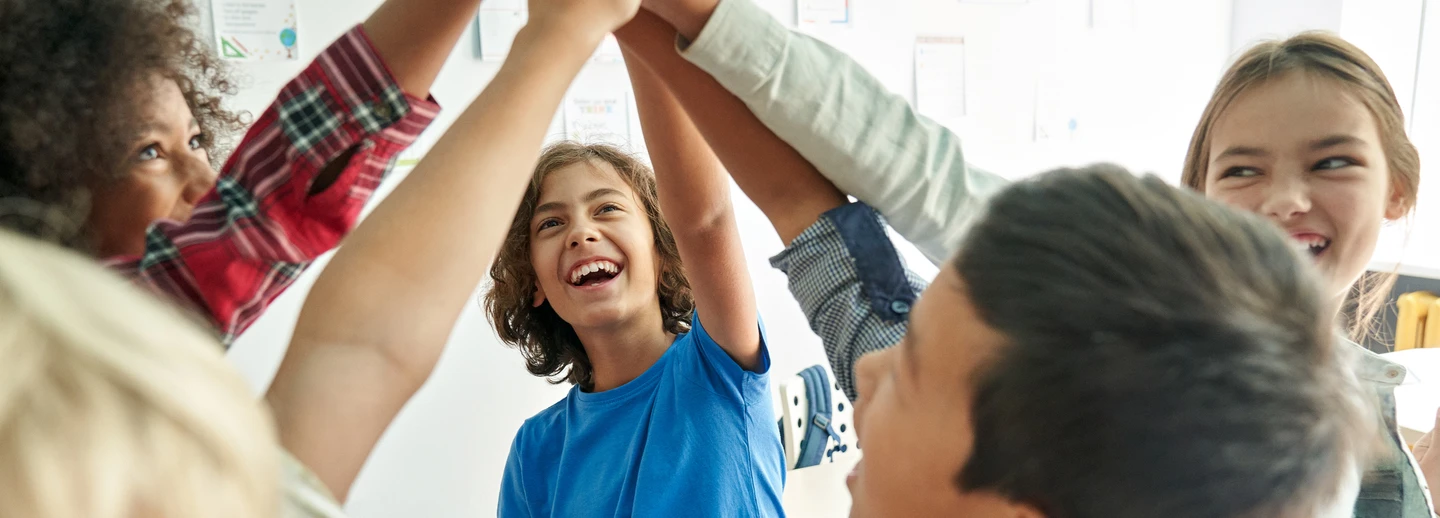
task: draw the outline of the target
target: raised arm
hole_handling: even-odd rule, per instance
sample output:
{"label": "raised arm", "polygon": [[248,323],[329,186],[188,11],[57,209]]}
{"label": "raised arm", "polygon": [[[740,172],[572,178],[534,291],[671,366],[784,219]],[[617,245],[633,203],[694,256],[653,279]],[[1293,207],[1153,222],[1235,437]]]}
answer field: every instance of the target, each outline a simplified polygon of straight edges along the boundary
{"label": "raised arm", "polygon": [[633,20],[615,32],[629,63],[639,60],[651,71],[645,79],[660,76],[721,160],[737,184],[769,219],[784,243],[788,245],[823,213],[846,203],[847,198],[793,148],[770,132],[742,102],[709,76],[676,53],[673,48],[675,29],[652,12],[642,9]]}
{"label": "raised arm", "polygon": [[842,191],[876,207],[902,235],[917,245],[936,265],[949,258],[986,197],[1006,183],[1002,178],[966,165],[958,136],[913,110],[904,97],[894,94],[849,56],[814,38],[791,31],[750,0],[644,0],[644,5],[674,25],[690,43],[682,55],[711,75],[746,104],[764,124],[791,145]]}
{"label": "raised arm", "polygon": [[423,385],[437,361],[459,314],[481,278],[517,206],[551,118],[567,86],[604,35],[634,14],[635,0],[532,0],[531,17],[497,76],[409,176],[348,239],[309,293],[288,352],[266,397],[274,410],[282,444],[316,473],[334,494],[343,498],[380,435],[409,398]]}
{"label": "raised arm", "polygon": [[678,56],[671,46],[676,30],[652,13],[642,10],[632,21],[616,33],[632,64],[638,59],[663,78],[744,192],[764,211],[788,247],[771,262],[787,274],[789,287],[822,342],[839,385],[854,399],[853,369],[856,361],[866,353],[894,345],[905,332],[908,310],[926,283],[906,269],[876,213],[862,203],[851,204],[800,155],[762,125],[742,103],[702,71]]}
{"label": "raised arm", "polygon": [[474,17],[480,0],[387,0],[364,23],[364,28],[380,55],[389,67],[397,82],[405,92],[422,98],[427,97],[430,89],[440,70],[467,26]]}
{"label": "raised arm", "polygon": [[651,70],[633,56],[627,56],[627,66],[636,97],[642,130],[655,171],[661,210],[671,228],[691,286],[697,312],[710,336],[743,368],[756,372],[763,367],[756,301],[730,197],[729,178],[712,151],[669,90]]}

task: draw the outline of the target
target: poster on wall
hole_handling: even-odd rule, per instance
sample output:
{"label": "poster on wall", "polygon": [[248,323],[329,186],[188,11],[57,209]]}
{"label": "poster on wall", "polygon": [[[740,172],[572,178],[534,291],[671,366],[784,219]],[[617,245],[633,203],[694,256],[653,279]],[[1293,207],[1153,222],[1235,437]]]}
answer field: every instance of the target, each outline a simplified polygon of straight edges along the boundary
{"label": "poster on wall", "polygon": [[916,109],[923,115],[948,126],[956,125],[966,114],[965,48],[963,36],[921,36],[916,38],[914,63],[915,97]]}
{"label": "poster on wall", "polygon": [[221,57],[228,60],[253,61],[298,60],[298,31],[296,0],[212,0],[212,14],[215,31],[216,47]]}
{"label": "poster on wall", "polygon": [[628,92],[620,91],[612,94],[588,92],[570,94],[566,99],[564,105],[565,133],[567,139],[587,143],[603,142],[620,146],[629,149],[631,139],[629,97]]}
{"label": "poster on wall", "polygon": [[485,61],[502,61],[508,53],[516,36],[528,19],[527,0],[487,0],[481,3],[477,16],[477,30],[480,58]]}
{"label": "poster on wall", "polygon": [[796,15],[798,24],[800,28],[850,27],[853,22],[851,14],[851,2],[847,0],[796,0]]}

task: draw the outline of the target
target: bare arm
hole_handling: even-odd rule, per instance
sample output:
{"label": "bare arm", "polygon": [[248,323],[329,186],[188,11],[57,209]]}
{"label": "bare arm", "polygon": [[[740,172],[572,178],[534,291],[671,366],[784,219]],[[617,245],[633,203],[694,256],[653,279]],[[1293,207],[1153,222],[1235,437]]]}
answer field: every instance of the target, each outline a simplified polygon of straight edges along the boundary
{"label": "bare arm", "polygon": [[761,369],[760,338],[755,297],[730,199],[729,179],[716,157],[669,90],[652,71],[632,56],[627,56],[627,66],[636,97],[642,129],[656,174],[661,209],[670,225],[691,286],[696,307],[710,336],[743,368],[753,371]]}
{"label": "bare arm", "polygon": [[[627,62],[641,61],[665,82],[743,191],[765,214],[787,245],[825,212],[848,202],[847,198],[794,149],[765,127],[746,106],[711,77],[678,55],[673,46],[675,29],[649,10],[643,10],[628,24],[615,33],[627,55]],[[637,98],[641,89],[637,81]],[[671,215],[667,204],[666,215]]]}
{"label": "bare arm", "polygon": [[309,293],[288,352],[266,397],[274,410],[282,444],[315,473],[342,500],[382,432],[429,376],[466,301],[479,282],[514,213],[539,152],[544,133],[568,85],[605,33],[634,13],[634,0],[532,0],[530,23],[517,36],[515,47],[495,78],[410,175],[347,240]]}
{"label": "bare arm", "polygon": [[422,98],[427,97],[435,79],[466,27],[475,15],[479,0],[387,0],[364,23],[364,28],[382,59],[386,62],[397,82],[406,93]]}
{"label": "bare arm", "polygon": [[651,11],[670,24],[679,34],[692,41],[697,38],[716,9],[720,0],[643,0],[642,4],[645,9]]}

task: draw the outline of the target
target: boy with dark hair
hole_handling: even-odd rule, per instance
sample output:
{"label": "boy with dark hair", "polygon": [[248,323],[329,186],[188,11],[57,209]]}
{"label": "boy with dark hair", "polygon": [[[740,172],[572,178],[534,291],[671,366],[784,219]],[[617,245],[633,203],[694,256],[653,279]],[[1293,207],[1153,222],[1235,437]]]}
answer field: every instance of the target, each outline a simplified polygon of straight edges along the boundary
{"label": "boy with dark hair", "polygon": [[[930,287],[906,271],[873,209],[849,202],[794,150],[779,140],[737,99],[673,52],[674,28],[644,10],[616,36],[666,80],[740,186],[769,217],[788,247],[774,262],[789,274],[792,290],[825,342],[835,373],[854,373],[857,427],[866,455],[850,478],[854,516],[1169,517],[1349,516],[1361,471],[1378,440],[1345,354],[1335,343],[1312,274],[1288,244],[1262,221],[1111,166],[1054,172],[1009,188],[992,199],[963,244]],[[903,335],[893,347],[882,339]]]}

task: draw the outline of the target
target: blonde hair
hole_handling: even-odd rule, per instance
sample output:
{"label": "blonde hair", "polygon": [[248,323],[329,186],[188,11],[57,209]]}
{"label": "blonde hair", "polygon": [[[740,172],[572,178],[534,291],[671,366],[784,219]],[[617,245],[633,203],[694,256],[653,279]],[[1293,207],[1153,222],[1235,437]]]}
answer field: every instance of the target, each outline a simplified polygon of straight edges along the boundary
{"label": "blonde hair", "polygon": [[[1375,118],[1386,159],[1392,188],[1400,193],[1403,212],[1408,213],[1415,207],[1420,181],[1420,163],[1418,151],[1406,135],[1403,111],[1391,86],[1378,65],[1362,50],[1334,34],[1309,30],[1282,41],[1267,41],[1257,44],[1241,55],[1220,80],[1192,137],[1182,173],[1182,183],[1198,191],[1204,192],[1213,127],[1225,110],[1237,97],[1250,88],[1291,73],[1307,73],[1316,77],[1327,78],[1350,90]],[[1370,334],[1375,318],[1386,303],[1395,280],[1395,274],[1383,275],[1366,273],[1352,288],[1346,303],[1346,314],[1350,316],[1347,327],[1352,339],[1360,340]]]}
{"label": "blonde hair", "polygon": [[226,359],[214,337],[167,305],[145,295],[81,256],[0,230],[0,426],[0,515],[46,518],[213,517],[256,517],[277,515],[280,466],[273,428],[267,413]]}

